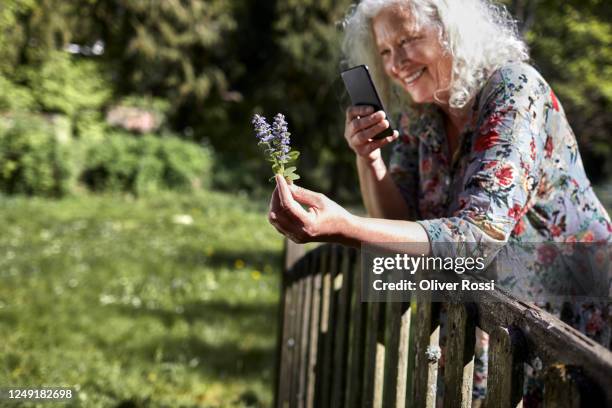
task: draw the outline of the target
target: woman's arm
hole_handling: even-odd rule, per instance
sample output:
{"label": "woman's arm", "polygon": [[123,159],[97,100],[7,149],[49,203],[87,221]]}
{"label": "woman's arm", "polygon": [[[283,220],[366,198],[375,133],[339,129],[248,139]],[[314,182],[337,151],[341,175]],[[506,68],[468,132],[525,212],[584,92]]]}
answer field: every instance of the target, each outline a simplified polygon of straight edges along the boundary
{"label": "woman's arm", "polygon": [[[430,247],[428,237],[424,229],[416,222],[359,217],[351,214],[339,205],[322,194],[318,193],[293,185],[289,186],[282,176],[276,176],[277,186],[272,196],[270,205],[269,220],[277,230],[294,241],[299,243],[315,241],[326,242],[338,242],[350,246],[359,247],[363,243],[417,243],[422,245],[411,245],[409,250],[414,251],[413,255],[430,254]],[[307,212],[300,204],[308,206]]]}
{"label": "woman's arm", "polygon": [[374,218],[397,219],[415,219],[414,215],[392,178],[382,157],[372,163],[363,157],[357,156],[357,166],[362,197],[369,216]]}
{"label": "woman's arm", "polygon": [[[407,197],[398,188],[382,158],[381,147],[399,138],[399,133],[395,130],[393,135],[378,141],[372,138],[390,125],[383,111],[373,112],[372,107],[358,106],[347,108],[345,130],[345,137],[350,147],[355,153],[362,198],[367,211],[370,217],[393,219],[415,219],[415,210],[408,205],[407,200],[415,201],[414,193]],[[409,156],[411,161],[417,160],[416,155],[406,155],[406,150],[414,151],[414,146],[407,146],[401,140],[394,150],[394,155],[402,160]],[[406,183],[412,185],[411,189],[416,188],[416,179],[410,178]]]}

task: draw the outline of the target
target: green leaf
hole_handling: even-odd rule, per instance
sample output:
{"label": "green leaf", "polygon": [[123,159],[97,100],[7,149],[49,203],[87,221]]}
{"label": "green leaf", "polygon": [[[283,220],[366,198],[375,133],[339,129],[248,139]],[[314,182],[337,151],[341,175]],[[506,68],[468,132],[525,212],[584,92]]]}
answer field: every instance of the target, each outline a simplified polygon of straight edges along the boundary
{"label": "green leaf", "polygon": [[285,176],[286,179],[290,181],[294,181],[295,180],[300,179],[300,176],[294,173],[290,174]]}
{"label": "green leaf", "polygon": [[291,160],[295,160],[299,157],[300,153],[300,152],[296,150],[292,150],[292,151],[288,153],[289,159]]}
{"label": "green leaf", "polygon": [[276,173],[280,173],[281,169],[282,169],[281,165],[277,164],[273,164],[272,167],[273,172]]}
{"label": "green leaf", "polygon": [[295,166],[291,166],[293,167],[289,167],[285,168],[284,174],[287,175],[291,173],[295,172],[296,168]]}

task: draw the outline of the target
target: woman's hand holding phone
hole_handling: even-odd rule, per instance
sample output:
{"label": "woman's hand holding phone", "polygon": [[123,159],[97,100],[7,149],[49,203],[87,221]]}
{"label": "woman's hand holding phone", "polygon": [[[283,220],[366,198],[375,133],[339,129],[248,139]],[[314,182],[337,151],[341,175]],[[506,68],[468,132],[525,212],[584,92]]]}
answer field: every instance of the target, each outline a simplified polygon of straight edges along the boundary
{"label": "woman's hand holding phone", "polygon": [[384,110],[375,112],[373,107],[369,106],[350,106],[346,111],[345,137],[351,149],[355,152],[358,157],[363,159],[369,164],[373,164],[382,159],[380,148],[398,138],[399,133],[394,130],[392,135],[377,140],[372,138],[391,126],[386,118]]}

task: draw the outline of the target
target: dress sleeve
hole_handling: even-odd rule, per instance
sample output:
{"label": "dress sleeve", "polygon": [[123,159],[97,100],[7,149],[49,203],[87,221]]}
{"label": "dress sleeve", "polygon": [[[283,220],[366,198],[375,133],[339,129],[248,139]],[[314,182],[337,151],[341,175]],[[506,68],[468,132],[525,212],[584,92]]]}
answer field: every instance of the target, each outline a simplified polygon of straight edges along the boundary
{"label": "dress sleeve", "polygon": [[450,257],[482,255],[493,256],[507,241],[515,226],[527,209],[531,197],[537,186],[539,170],[539,152],[543,151],[542,134],[545,130],[545,105],[548,101],[548,86],[536,71],[526,64],[513,64],[497,70],[486,84],[479,98],[476,125],[462,147],[462,155],[459,159],[464,167],[461,182],[463,187],[458,196],[458,209],[448,218],[418,221],[426,230],[435,256]]}
{"label": "dress sleeve", "polygon": [[408,124],[409,120],[405,115],[401,115],[398,121],[399,125],[398,129],[400,134],[398,139],[395,143],[390,157],[389,168],[389,172],[393,180],[397,186],[409,209],[410,214],[416,219],[418,218],[418,184],[419,180],[418,171],[418,156],[419,140],[415,135],[411,134]]}

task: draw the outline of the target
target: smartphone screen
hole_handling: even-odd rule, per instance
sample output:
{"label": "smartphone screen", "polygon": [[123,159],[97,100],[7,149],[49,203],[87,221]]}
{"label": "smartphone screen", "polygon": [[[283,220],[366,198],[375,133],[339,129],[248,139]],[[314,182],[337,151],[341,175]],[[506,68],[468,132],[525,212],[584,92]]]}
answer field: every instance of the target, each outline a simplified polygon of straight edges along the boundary
{"label": "smartphone screen", "polygon": [[[368,105],[374,107],[375,111],[384,110],[382,102],[377,92],[366,65],[360,65],[341,72],[341,76],[351,99],[352,104],[356,106],[363,105]],[[372,138],[377,140],[392,135],[393,131],[391,126]],[[387,120],[391,123],[389,118],[387,114]]]}

